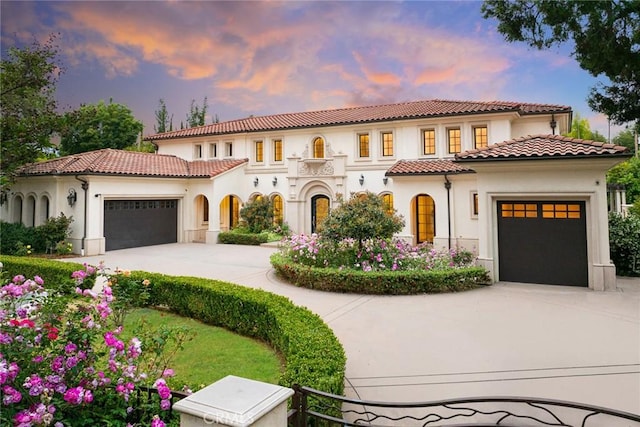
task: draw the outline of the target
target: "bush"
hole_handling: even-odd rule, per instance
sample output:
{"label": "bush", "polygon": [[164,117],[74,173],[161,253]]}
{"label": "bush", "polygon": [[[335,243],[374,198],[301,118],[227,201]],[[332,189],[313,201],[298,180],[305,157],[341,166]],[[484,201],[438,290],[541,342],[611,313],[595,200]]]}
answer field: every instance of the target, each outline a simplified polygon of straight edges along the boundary
{"label": "bush", "polygon": [[367,271],[348,269],[312,267],[294,262],[280,253],[276,253],[271,256],[271,263],[278,275],[284,279],[297,286],[326,291],[349,293],[397,295],[403,295],[460,291],[476,288],[481,285],[489,285],[491,281],[487,271],[480,267],[468,267],[452,269],[415,270],[395,271],[385,270]]}
{"label": "bush", "polygon": [[56,262],[42,258],[32,257],[22,257],[1,255],[0,260],[3,264],[3,270],[15,274],[22,274],[29,278],[38,275],[47,283],[47,288],[53,289],[64,294],[71,294],[74,292],[76,285],[75,281],[71,278],[73,273],[86,267],[82,264],[74,263]]}
{"label": "bush", "polygon": [[24,249],[28,244],[33,253],[45,253],[50,249],[54,248],[56,244],[63,241],[68,237],[70,230],[70,225],[73,221],[72,217],[67,217],[62,213],[57,218],[48,218],[44,224],[34,227],[27,227],[21,223],[12,223],[0,222],[0,234],[2,238],[0,242],[0,253],[8,255],[24,255]]}
{"label": "bush", "polygon": [[617,274],[623,276],[640,276],[640,216],[632,215],[625,217],[612,212],[609,216],[609,230],[610,252],[611,259],[615,265]]}
{"label": "bush", "polygon": [[0,221],[0,253],[8,255],[13,255],[20,251],[21,248],[28,244],[30,245],[36,241],[36,235],[35,228],[25,226],[21,223],[9,223]]}
{"label": "bush", "polygon": [[[220,326],[237,333],[263,340],[268,343],[285,358],[285,368],[279,382],[284,386],[300,384],[335,394],[342,394],[344,389],[344,375],[346,360],[343,348],[331,330],[320,317],[305,308],[296,306],[285,297],[220,281],[191,277],[178,277],[138,271],[130,273],[131,280],[149,280],[150,304],[166,306],[174,313],[196,319],[212,325]],[[50,283],[56,284],[54,277],[65,277],[65,283],[69,281],[67,275],[77,269],[78,264],[43,259],[0,257],[9,273],[23,272],[19,270],[33,261],[38,261],[39,269],[48,275]]]}
{"label": "bush", "polygon": [[269,233],[261,233],[257,234],[249,233],[245,233],[233,230],[228,232],[221,232],[218,236],[218,242],[224,244],[252,245],[259,245],[263,243],[267,243],[269,239]]}
{"label": "bush", "polygon": [[259,233],[263,231],[271,229],[273,225],[273,206],[270,200],[265,197],[259,197],[245,205],[240,211],[241,217],[246,223],[250,233]]}

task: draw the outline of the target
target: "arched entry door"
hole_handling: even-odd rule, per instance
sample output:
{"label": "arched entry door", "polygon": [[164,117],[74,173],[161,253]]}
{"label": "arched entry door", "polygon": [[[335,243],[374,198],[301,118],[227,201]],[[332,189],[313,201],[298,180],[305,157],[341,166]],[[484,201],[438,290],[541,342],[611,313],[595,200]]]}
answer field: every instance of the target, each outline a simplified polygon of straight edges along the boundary
{"label": "arched entry door", "polygon": [[238,225],[239,217],[240,203],[238,198],[232,195],[228,195],[221,201],[220,206],[220,229],[223,231],[227,231],[232,229]]}
{"label": "arched entry door", "polygon": [[433,242],[435,231],[435,204],[433,198],[426,194],[420,194],[415,196],[412,202],[412,214],[414,225],[414,231],[416,239],[416,245],[425,242]]}
{"label": "arched entry door", "polygon": [[317,195],[312,197],[311,202],[311,232],[314,233],[318,232],[318,228],[322,223],[328,214],[329,212],[329,198],[324,195]]}

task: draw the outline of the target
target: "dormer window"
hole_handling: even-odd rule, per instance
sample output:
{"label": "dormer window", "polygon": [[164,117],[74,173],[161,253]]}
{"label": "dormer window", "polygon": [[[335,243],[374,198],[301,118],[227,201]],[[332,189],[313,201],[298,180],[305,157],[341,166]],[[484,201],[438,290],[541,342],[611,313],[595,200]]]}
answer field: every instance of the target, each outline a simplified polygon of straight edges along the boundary
{"label": "dormer window", "polygon": [[313,141],[313,158],[320,159],[324,158],[325,156],[325,146],[324,139],[321,137],[316,137]]}

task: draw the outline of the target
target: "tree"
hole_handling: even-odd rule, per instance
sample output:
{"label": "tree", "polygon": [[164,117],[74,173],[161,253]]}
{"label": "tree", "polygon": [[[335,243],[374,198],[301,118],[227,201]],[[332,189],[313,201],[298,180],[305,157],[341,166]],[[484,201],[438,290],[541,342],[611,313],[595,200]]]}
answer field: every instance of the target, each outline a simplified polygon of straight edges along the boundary
{"label": "tree", "polygon": [[625,187],[627,203],[632,204],[636,201],[640,200],[640,158],[636,157],[632,157],[626,161],[619,164],[610,169],[607,174],[607,183],[622,185]]}
{"label": "tree", "polygon": [[382,198],[371,192],[357,194],[352,193],[351,198],[330,212],[321,226],[321,236],[335,242],[348,238],[358,239],[360,249],[364,241],[373,238],[390,238],[404,227],[404,221],[400,215],[390,213]]}
{"label": "tree", "polygon": [[579,113],[574,113],[571,129],[571,132],[564,134],[567,136],[574,138],[604,142],[607,142],[607,139],[597,131],[591,131],[589,121],[585,118],[581,117]]}
{"label": "tree", "polygon": [[637,154],[635,151],[636,147],[635,146],[635,139],[637,130],[634,130],[634,128],[628,126],[615,137],[613,138],[612,143],[628,148],[632,153]]}
{"label": "tree", "polygon": [[154,125],[154,131],[157,133],[162,133],[173,130],[173,113],[169,118],[169,114],[164,99],[161,98],[159,101],[159,109],[155,111],[156,125]]}
{"label": "tree", "polygon": [[270,200],[265,197],[259,197],[245,205],[240,211],[240,215],[245,222],[251,233],[259,233],[263,231],[271,229],[273,224],[273,206]]}
{"label": "tree", "polygon": [[34,162],[47,148],[51,148],[50,138],[59,128],[59,116],[56,111],[57,106],[54,96],[57,82],[61,69],[57,61],[57,50],[54,34],[43,44],[34,41],[30,46],[21,49],[13,48],[8,49],[7,59],[0,62],[0,130],[1,134],[0,163],[0,188],[4,193],[15,178],[14,173],[17,168],[27,163]]}
{"label": "tree", "polygon": [[207,101],[207,97],[205,96],[201,107],[195,103],[195,99],[192,99],[189,113],[187,114],[186,123],[187,121],[186,127],[190,128],[204,125],[205,123],[206,114],[208,109]]}
{"label": "tree", "polygon": [[498,30],[509,42],[522,41],[538,49],[544,49],[571,40],[574,46],[572,54],[582,68],[595,77],[603,75],[609,80],[609,84],[600,83],[592,89],[588,99],[589,106],[594,110],[605,114],[614,122],[619,124],[631,121],[637,121],[640,117],[640,51],[639,47],[640,21],[640,2],[636,0],[586,1],[526,0],[485,0],[481,10],[485,18],[495,18],[499,21]]}
{"label": "tree", "polygon": [[137,139],[143,128],[142,123],[134,118],[130,109],[124,105],[115,103],[110,100],[108,105],[102,101],[94,105],[83,105],[77,110],[65,114],[61,142],[61,152],[66,155],[106,148],[123,149],[136,143]]}

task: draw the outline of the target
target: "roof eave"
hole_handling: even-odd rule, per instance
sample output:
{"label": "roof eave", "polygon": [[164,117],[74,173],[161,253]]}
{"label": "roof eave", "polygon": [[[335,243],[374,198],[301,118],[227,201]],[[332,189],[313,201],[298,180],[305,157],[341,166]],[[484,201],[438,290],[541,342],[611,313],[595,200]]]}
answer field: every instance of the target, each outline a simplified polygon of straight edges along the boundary
{"label": "roof eave", "polygon": [[464,163],[500,161],[519,161],[542,160],[562,160],[585,159],[610,158],[629,158],[633,155],[629,153],[611,153],[609,154],[593,154],[577,155],[565,156],[567,155],[555,156],[550,155],[542,156],[519,156],[497,157],[485,158],[487,157],[477,158],[465,158],[461,159],[457,158],[453,160],[455,162]]}

